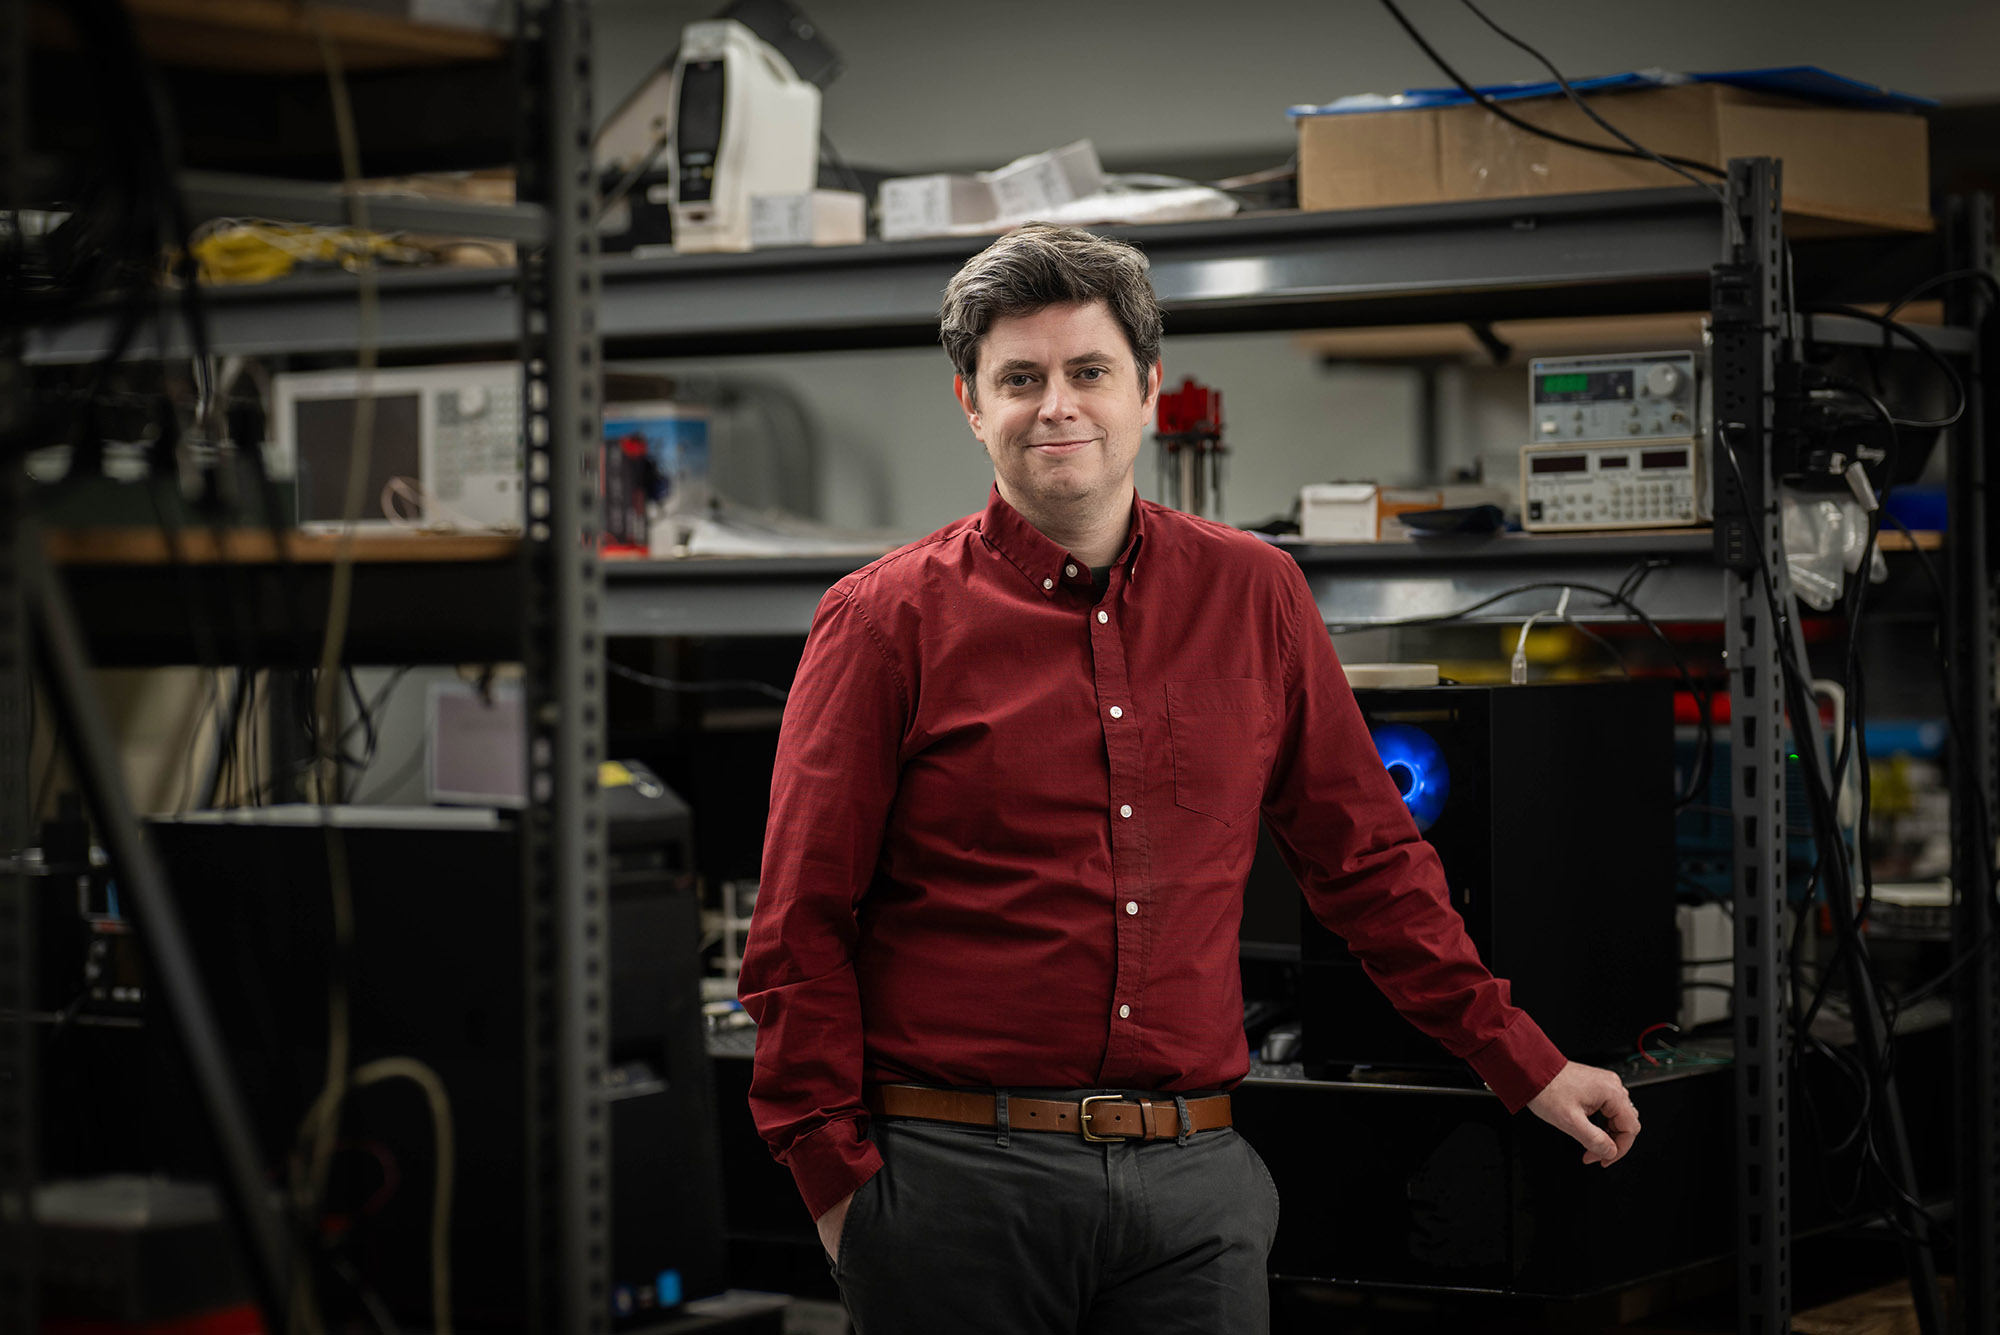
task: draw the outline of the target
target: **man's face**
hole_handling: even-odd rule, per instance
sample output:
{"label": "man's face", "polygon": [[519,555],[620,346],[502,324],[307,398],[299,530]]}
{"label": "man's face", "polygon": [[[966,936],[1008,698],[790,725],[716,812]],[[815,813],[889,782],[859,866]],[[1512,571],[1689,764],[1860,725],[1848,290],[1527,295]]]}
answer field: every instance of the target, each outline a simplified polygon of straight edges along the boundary
{"label": "man's face", "polygon": [[978,348],[976,401],[961,376],[953,384],[971,429],[992,459],[1004,498],[1042,510],[1128,495],[1143,434],[1154,413],[1161,371],[1156,362],[1142,384],[1125,334],[1103,301],[1052,306],[1031,314],[996,319]]}

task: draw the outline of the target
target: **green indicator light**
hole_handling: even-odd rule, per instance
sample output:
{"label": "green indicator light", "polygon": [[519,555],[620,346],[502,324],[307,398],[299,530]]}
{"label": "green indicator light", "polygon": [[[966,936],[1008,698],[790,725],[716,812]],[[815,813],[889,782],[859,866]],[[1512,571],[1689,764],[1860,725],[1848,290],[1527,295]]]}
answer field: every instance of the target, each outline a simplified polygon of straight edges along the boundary
{"label": "green indicator light", "polygon": [[1542,377],[1541,386],[1545,394],[1564,394],[1586,392],[1589,386],[1589,375],[1584,373],[1548,374]]}

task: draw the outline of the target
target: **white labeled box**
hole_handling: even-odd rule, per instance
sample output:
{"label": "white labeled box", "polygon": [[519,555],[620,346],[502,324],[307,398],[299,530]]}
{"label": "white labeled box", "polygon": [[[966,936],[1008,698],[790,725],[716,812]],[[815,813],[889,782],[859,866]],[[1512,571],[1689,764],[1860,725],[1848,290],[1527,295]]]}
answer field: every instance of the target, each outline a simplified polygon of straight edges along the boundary
{"label": "white labeled box", "polygon": [[753,249],[792,246],[859,245],[865,238],[865,198],[859,192],[817,190],[803,193],[752,196],[751,203],[750,238]]}
{"label": "white labeled box", "polygon": [[993,222],[1000,214],[992,186],[985,180],[966,175],[938,174],[885,180],[880,186],[881,228],[883,240],[897,240],[944,234],[957,227]]}

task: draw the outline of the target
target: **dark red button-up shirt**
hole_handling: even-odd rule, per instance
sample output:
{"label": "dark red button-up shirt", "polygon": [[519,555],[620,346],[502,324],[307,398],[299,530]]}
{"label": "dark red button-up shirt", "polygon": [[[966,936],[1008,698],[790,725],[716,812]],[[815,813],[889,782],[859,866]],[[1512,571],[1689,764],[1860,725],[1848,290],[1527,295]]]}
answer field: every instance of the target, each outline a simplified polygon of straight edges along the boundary
{"label": "dark red button-up shirt", "polygon": [[750,1101],[758,1127],[817,1217],[873,1175],[881,1161],[865,1134],[862,1082],[1185,1090],[1231,1087],[1248,1072],[1237,947],[1242,895],[1262,815],[1324,924],[1339,933],[1403,1014],[1469,1063],[1512,1110],[1526,1104],[1564,1064],[1561,1055],[1481,963],[1446,895],[1443,875],[1378,758],[1302,573],[1289,556],[1244,533],[1139,500],[1129,541],[1101,595],[1087,568],[1029,524],[994,492],[986,509],[843,579],[821,601],[786,710],[776,761],[759,896],[741,974],[741,999],[760,1026]]}

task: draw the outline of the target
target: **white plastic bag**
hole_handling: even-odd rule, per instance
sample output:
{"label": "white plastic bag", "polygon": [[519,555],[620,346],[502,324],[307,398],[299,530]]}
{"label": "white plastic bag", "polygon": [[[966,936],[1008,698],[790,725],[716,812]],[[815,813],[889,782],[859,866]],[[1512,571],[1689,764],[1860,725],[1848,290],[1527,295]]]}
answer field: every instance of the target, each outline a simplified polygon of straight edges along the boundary
{"label": "white plastic bag", "polygon": [[[1781,535],[1790,579],[1796,594],[1809,606],[1822,612],[1832,609],[1841,597],[1846,576],[1858,570],[1867,545],[1868,514],[1850,494],[1801,492],[1785,487],[1780,494]],[[1887,578],[1887,565],[1879,550],[1873,551],[1868,576],[1871,583],[1880,583]]]}

